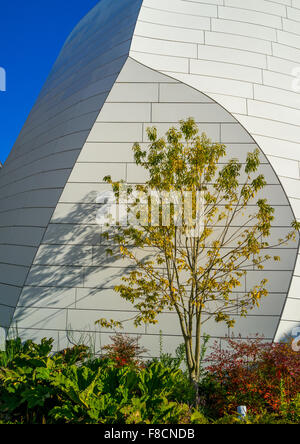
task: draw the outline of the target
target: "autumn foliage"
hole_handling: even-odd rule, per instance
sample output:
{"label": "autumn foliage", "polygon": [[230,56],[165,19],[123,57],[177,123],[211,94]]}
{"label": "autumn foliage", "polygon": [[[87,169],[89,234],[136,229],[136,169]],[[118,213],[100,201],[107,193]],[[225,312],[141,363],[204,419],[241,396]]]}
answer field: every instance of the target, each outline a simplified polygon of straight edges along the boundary
{"label": "autumn foliage", "polygon": [[243,340],[239,339],[228,339],[228,347],[222,349],[216,344],[210,357],[208,371],[215,384],[215,389],[211,395],[211,401],[217,409],[219,414],[234,413],[239,405],[246,405],[251,413],[258,413],[264,411],[271,413],[280,413],[283,403],[289,405],[295,400],[300,392],[300,357],[299,352],[294,351],[289,343],[280,343],[276,344],[268,343],[258,337],[254,339]]}

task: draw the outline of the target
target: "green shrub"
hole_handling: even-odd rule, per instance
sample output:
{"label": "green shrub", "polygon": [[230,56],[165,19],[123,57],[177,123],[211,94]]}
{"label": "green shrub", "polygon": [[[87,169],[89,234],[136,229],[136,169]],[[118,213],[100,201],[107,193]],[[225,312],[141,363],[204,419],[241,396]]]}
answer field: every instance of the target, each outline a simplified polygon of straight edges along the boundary
{"label": "green shrub", "polygon": [[190,416],[190,407],[179,399],[182,382],[186,383],[183,371],[168,368],[156,361],[143,368],[130,365],[120,367],[116,361],[107,358],[85,361],[87,350],[80,346],[52,355],[52,340],[43,339],[41,344],[34,344],[31,340],[23,344],[18,338],[15,344],[9,344],[14,350],[9,359],[3,359],[0,371],[0,396],[1,420],[6,422],[39,423],[101,423],[116,424],[120,423],[135,424],[165,424],[178,423]]}

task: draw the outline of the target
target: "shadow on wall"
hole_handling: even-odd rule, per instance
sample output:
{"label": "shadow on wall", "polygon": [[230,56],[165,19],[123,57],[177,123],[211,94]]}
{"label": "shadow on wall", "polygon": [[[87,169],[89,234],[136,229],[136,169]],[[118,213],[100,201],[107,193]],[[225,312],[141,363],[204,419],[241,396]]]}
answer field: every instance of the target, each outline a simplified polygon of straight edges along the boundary
{"label": "shadow on wall", "polygon": [[[117,253],[117,247],[101,238],[102,229],[96,222],[96,215],[100,208],[103,213],[104,204],[100,205],[96,203],[97,192],[91,192],[78,204],[59,205],[45,234],[43,242],[38,251],[20,298],[13,320],[12,327],[18,326],[21,335],[30,338],[49,336],[56,337],[58,332],[69,331],[69,343],[76,336],[76,342],[89,334],[99,334],[99,328],[95,326],[95,321],[102,318],[125,321],[134,317],[135,312],[132,305],[121,299],[113,289],[121,280],[121,278],[134,266],[120,256],[111,257],[107,253],[108,248]],[[136,335],[141,332],[130,327],[130,332]],[[104,331],[102,327],[101,332],[112,334],[111,330]]]}
{"label": "shadow on wall", "polygon": [[[97,336],[97,350],[108,341],[112,331],[95,326],[95,321],[101,318],[112,319],[119,321],[129,321],[135,314],[132,305],[123,300],[114,290],[115,285],[119,284],[121,279],[134,266],[120,257],[111,257],[106,254],[107,248],[117,248],[106,241],[101,240],[101,229],[96,222],[96,217],[99,210],[105,208],[105,204],[95,204],[98,194],[95,190],[86,194],[80,199],[80,203],[59,203],[39,249],[22,293],[14,316],[13,325],[17,324],[22,337],[35,340],[44,337],[55,337],[58,348],[65,347],[72,343],[87,342],[88,335]],[[269,338],[273,335],[282,306],[280,306],[281,296],[274,294],[274,302],[268,298],[266,307],[259,317],[251,317],[247,321],[238,319],[238,330],[250,322],[256,333],[268,324]],[[293,265],[289,265],[289,261],[285,255],[283,263],[287,262],[287,270],[281,272],[274,270],[262,272],[271,274],[273,292],[278,291],[279,280],[284,280],[281,291],[283,297],[290,281]],[[130,320],[124,331],[133,335],[145,334],[145,328],[136,329]],[[297,251],[294,244],[292,250],[288,249],[285,254],[294,261]],[[223,330],[213,336],[224,337]],[[145,260],[150,256],[145,254]],[[211,330],[216,331],[214,325]]]}

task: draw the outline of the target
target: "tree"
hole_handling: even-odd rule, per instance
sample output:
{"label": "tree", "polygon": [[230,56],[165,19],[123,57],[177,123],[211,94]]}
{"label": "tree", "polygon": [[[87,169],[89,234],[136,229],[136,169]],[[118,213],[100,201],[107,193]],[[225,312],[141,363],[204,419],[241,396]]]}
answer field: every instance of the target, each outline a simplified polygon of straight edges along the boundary
{"label": "tree", "polygon": [[[280,257],[271,255],[271,247],[282,245],[297,237],[300,223],[294,222],[290,232],[274,246],[267,242],[274,217],[274,210],[265,199],[257,199],[257,195],[267,185],[264,176],[258,173],[260,162],[258,149],[248,154],[246,162],[243,166],[237,159],[224,160],[226,149],[224,145],[211,142],[205,134],[199,135],[194,119],[190,118],[180,122],[180,130],[171,127],[164,138],[159,138],[156,128],[148,128],[149,148],[144,151],[138,143],[133,146],[136,164],[144,168],[149,177],[145,185],[138,185],[126,188],[124,184],[112,182],[110,176],[104,179],[112,185],[115,198],[120,202],[124,202],[124,189],[128,196],[128,226],[121,222],[113,231],[108,223],[104,236],[117,246],[117,251],[108,248],[109,255],[119,254],[135,265],[122,279],[122,284],[115,288],[122,298],[132,303],[137,313],[134,320],[136,326],[143,324],[157,324],[159,315],[165,310],[176,311],[185,346],[186,358],[191,380],[196,386],[199,382],[202,332],[206,322],[212,318],[217,322],[224,322],[231,328],[235,322],[232,313],[237,310],[241,316],[246,316],[250,310],[259,305],[262,298],[268,295],[265,278],[248,292],[237,298],[234,292],[249,269],[263,270],[265,263],[270,260],[279,261]],[[121,323],[102,319],[97,322],[106,327],[120,327]],[[144,257],[146,251],[151,252],[150,257]]]}

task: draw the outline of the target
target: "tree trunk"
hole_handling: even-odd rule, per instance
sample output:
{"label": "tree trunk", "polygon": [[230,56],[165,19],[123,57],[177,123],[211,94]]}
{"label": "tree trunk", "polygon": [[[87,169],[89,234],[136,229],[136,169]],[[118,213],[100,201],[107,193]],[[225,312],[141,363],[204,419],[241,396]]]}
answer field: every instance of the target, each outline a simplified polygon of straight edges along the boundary
{"label": "tree trunk", "polygon": [[200,363],[201,357],[201,312],[197,312],[196,331],[196,340],[194,352],[193,353],[192,340],[192,335],[185,339],[186,351],[187,361],[188,365],[188,369],[191,383],[195,391],[195,404],[197,409],[201,403],[201,397],[199,391],[199,385],[201,373],[201,361]]}
{"label": "tree trunk", "polygon": [[197,371],[197,366],[199,370],[199,368],[196,363],[195,358],[192,353],[192,346],[191,339],[186,337],[185,342],[186,354],[188,369],[191,384],[193,387],[195,391],[195,405],[197,408],[200,404],[199,389],[199,379],[200,375],[198,369]]}

